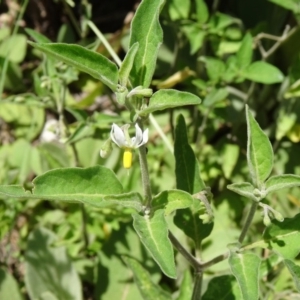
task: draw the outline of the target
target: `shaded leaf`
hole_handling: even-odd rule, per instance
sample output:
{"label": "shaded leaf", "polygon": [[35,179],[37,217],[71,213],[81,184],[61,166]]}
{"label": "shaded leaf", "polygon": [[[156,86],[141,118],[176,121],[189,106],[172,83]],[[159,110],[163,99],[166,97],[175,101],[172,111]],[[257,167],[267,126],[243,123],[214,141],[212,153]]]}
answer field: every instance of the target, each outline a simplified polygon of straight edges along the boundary
{"label": "shaded leaf", "polygon": [[255,120],[247,105],[246,107],[247,131],[248,140],[247,141],[247,156],[248,166],[253,182],[256,187],[261,188],[263,182],[267,179],[271,172],[273,165],[273,150],[270,142],[267,136],[260,127],[256,120]]}
{"label": "shaded leaf", "polygon": [[252,253],[242,253],[244,254],[239,253],[231,252],[228,260],[231,270],[233,274],[236,278],[240,287],[242,294],[242,300],[254,300],[259,298],[259,286],[258,281],[259,275],[259,271],[261,260],[256,254]]}
{"label": "shaded leaf", "polygon": [[180,285],[179,294],[176,300],[181,300],[192,299],[192,295],[193,291],[192,290],[193,282],[191,274],[189,269],[187,269],[184,274],[183,280],[182,281]]}
{"label": "shaded leaf", "polygon": [[179,107],[187,105],[197,105],[201,103],[201,99],[195,95],[187,92],[183,92],[171,89],[162,89],[153,94],[153,95],[150,99],[148,107],[144,109],[139,112],[139,115],[143,116],[147,116],[148,114],[153,112],[156,111],[163,110],[169,108]]}
{"label": "shaded leaf", "polygon": [[147,249],[151,254],[161,269],[167,276],[172,278],[176,278],[176,270],[172,245],[168,237],[168,227],[166,221],[164,217],[164,210],[158,210],[154,212],[153,216],[149,217],[148,215],[144,216],[141,216],[137,214],[133,214],[133,218],[134,220],[133,225],[142,242]]}
{"label": "shaded leaf", "polygon": [[38,228],[32,232],[29,236],[26,253],[25,254],[25,281],[26,287],[31,299],[41,299],[43,295],[47,294],[58,299],[82,300],[82,296],[81,285],[79,277],[75,270],[70,259],[67,255],[65,247],[58,247],[52,246],[57,240],[56,234],[44,228]]}
{"label": "shaded leaf", "polygon": [[168,300],[172,298],[170,294],[163,290],[160,286],[156,284],[152,281],[151,276],[148,271],[144,269],[140,263],[136,260],[128,257],[123,256],[123,258],[132,271],[134,275],[134,279],[144,300]]}
{"label": "shaded leaf", "polygon": [[31,42],[28,42],[29,44],[43,52],[57,59],[62,61],[67,64],[76,68],[83,72],[87,73],[97,79],[100,80],[114,91],[115,91],[117,86],[118,80],[118,70],[116,65],[108,59],[102,55],[93,51],[87,49],[81,46],[72,44],[54,43],[41,43],[39,44]]}
{"label": "shaded leaf", "polygon": [[223,276],[219,276],[212,278],[209,282],[207,289],[202,298],[202,300],[235,300],[242,299],[242,296],[238,285],[233,275],[224,275]]}
{"label": "shaded leaf", "polygon": [[185,191],[191,194],[197,193],[205,189],[205,185],[200,176],[199,166],[194,153],[191,147],[188,142],[188,140],[185,121],[183,116],[179,115],[176,126],[175,131],[175,137],[174,152],[176,163],[175,169],[176,177],[176,188]]}

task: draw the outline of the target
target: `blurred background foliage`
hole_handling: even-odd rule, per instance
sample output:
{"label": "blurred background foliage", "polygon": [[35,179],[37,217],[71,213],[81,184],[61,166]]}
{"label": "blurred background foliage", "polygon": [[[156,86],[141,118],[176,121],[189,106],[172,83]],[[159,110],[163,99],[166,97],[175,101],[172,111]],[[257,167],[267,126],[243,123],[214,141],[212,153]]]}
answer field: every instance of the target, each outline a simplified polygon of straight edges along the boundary
{"label": "blurred background foliage", "polygon": [[[149,122],[150,138],[148,145],[148,159],[154,195],[166,189],[175,188],[175,162],[172,151],[177,115],[183,114],[187,124],[189,140],[200,163],[202,178],[211,189],[214,196],[215,223],[212,235],[204,240],[202,259],[209,259],[223,252],[227,244],[236,240],[248,203],[241,197],[227,190],[226,184],[250,179],[246,166],[246,125],[244,105],[248,103],[260,125],[270,138],[275,152],[274,174],[291,173],[300,175],[300,28],[299,24],[300,4],[295,0],[224,0],[220,1],[184,0],[167,0],[161,15],[161,22],[164,33],[164,42],[160,50],[152,88],[173,88],[198,94],[204,101],[200,106],[174,109],[155,114],[155,122]],[[120,150],[116,148],[106,160],[99,156],[100,147],[108,137],[112,123],[123,124],[129,119],[128,112],[118,104],[113,94],[102,83],[59,62],[48,58],[26,44],[36,34],[45,41],[80,44],[109,57],[109,53],[87,25],[89,19],[96,25],[119,56],[123,59],[128,47],[130,23],[139,1],[97,0],[1,0],[0,8],[0,184],[22,184],[26,187],[34,177],[52,169],[73,166],[86,167],[101,164],[114,170],[127,191],[141,191],[137,153],[130,173],[122,168]],[[2,197],[0,204],[0,299],[23,299],[34,296],[38,287],[53,278],[52,286],[60,285],[63,299],[141,299],[121,255],[129,255],[138,259],[151,272],[153,282],[159,282],[163,288],[175,294],[188,267],[182,257],[177,256],[179,278],[174,282],[163,276],[141,244],[131,225],[131,209],[101,209],[34,200],[22,201]],[[263,276],[263,299],[297,299],[292,278],[278,265]],[[286,217],[293,217],[300,209],[300,190],[296,188],[269,196],[268,202]],[[241,72],[239,50],[246,36],[254,53],[247,59],[249,64],[257,61],[267,62],[277,69],[257,77]],[[263,230],[262,218],[258,213],[248,240],[254,241],[260,238]],[[225,262],[214,266],[205,277],[205,286],[213,276],[225,274],[228,267]],[[38,271],[46,264],[49,271],[36,285]],[[188,246],[193,246],[174,225],[175,234]],[[157,126],[167,135],[168,141],[162,141]],[[65,265],[64,272],[57,276],[59,262]],[[13,290],[15,298],[8,297]]]}

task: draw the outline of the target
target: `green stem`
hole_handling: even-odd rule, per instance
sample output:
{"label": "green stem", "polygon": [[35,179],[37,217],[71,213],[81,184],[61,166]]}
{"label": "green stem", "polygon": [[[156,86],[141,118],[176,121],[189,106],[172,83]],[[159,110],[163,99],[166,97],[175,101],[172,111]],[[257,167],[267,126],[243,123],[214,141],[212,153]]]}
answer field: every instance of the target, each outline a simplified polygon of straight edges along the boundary
{"label": "green stem", "polygon": [[192,300],[200,300],[201,298],[202,282],[203,276],[203,272],[201,271],[197,271],[196,273],[195,271],[195,275],[194,286],[193,291]]}
{"label": "green stem", "polygon": [[178,252],[182,254],[184,258],[188,261],[195,270],[201,270],[202,267],[200,262],[191,254],[186,250],[173,234],[169,230],[169,238],[173,245],[177,250]]}
{"label": "green stem", "polygon": [[254,216],[257,208],[258,207],[258,203],[257,202],[253,202],[249,212],[245,223],[242,229],[242,231],[238,239],[239,243],[241,243],[243,242],[246,235],[252,222]]}
{"label": "green stem", "polygon": [[202,268],[203,270],[207,269],[212,266],[228,258],[229,254],[229,252],[222,254],[218,256],[217,256],[209,261],[202,264]]}

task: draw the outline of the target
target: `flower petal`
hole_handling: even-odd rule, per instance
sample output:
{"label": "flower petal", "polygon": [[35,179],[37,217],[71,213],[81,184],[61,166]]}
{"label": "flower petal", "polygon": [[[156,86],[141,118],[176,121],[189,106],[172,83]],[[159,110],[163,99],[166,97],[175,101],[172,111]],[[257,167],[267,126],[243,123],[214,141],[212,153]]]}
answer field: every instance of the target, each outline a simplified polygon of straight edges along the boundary
{"label": "flower petal", "polygon": [[141,129],[137,123],[135,125],[136,131],[135,138],[132,138],[131,140],[132,144],[131,146],[135,148],[139,147],[141,142],[143,141],[143,133]]}
{"label": "flower petal", "polygon": [[143,133],[143,139],[142,144],[144,144],[148,142],[148,127]]}
{"label": "flower petal", "polygon": [[113,123],[111,132],[110,134],[112,141],[120,147],[122,147],[126,146],[126,141],[124,133],[121,128],[117,125]]}

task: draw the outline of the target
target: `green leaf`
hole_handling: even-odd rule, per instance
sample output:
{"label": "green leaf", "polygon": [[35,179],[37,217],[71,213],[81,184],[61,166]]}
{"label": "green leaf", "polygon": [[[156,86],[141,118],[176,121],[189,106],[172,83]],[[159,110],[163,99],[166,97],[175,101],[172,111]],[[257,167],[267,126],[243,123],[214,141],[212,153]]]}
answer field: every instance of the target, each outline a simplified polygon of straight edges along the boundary
{"label": "green leaf", "polygon": [[247,68],[242,71],[242,76],[245,78],[255,82],[266,84],[272,84],[282,82],[284,78],[284,76],[280,70],[276,67],[270,64],[263,61],[257,61],[248,66]]}
{"label": "green leaf", "polygon": [[81,46],[72,44],[54,43],[43,43],[37,44],[32,42],[28,42],[29,44],[43,52],[57,59],[62,61],[67,64],[76,68],[83,72],[87,73],[97,79],[100,80],[114,91],[115,91],[117,86],[118,80],[118,70],[116,65],[108,59],[102,55],[93,51],[87,49]]}
{"label": "green leaf", "polygon": [[290,187],[300,186],[300,176],[298,175],[289,174],[285,174],[283,175],[279,175],[270,177],[265,183],[266,192],[269,193],[278,190],[286,188],[292,188]]}
{"label": "green leaf", "polygon": [[201,99],[195,95],[187,92],[184,92],[171,89],[162,89],[153,94],[153,95],[150,99],[150,101],[148,107],[144,109],[139,112],[139,115],[143,116],[147,116],[150,112],[151,113],[155,111],[162,110],[169,108],[179,107],[187,105],[197,105],[201,103]]}
{"label": "green leaf", "polygon": [[51,293],[53,298],[69,300],[81,300],[82,296],[81,285],[79,277],[74,268],[70,259],[67,255],[66,248],[64,247],[55,247],[54,243],[58,240],[55,234],[47,229],[43,228],[38,228],[29,235],[26,253],[25,254],[25,282],[27,290],[31,299],[43,299],[43,296]]}
{"label": "green leaf", "polygon": [[176,188],[185,191],[191,194],[197,193],[205,189],[205,185],[200,176],[199,166],[194,153],[191,147],[188,142],[188,140],[185,121],[183,116],[179,115],[176,126],[175,131],[175,137],[174,152],[176,163],[175,169],[176,177]]}
{"label": "green leaf", "polygon": [[189,193],[179,190],[167,190],[169,191],[164,191],[155,196],[152,201],[152,206],[153,210],[164,208],[165,212],[165,215],[168,215],[174,211],[178,209],[181,209],[189,207],[193,204],[194,199],[193,198]]}
{"label": "green leaf", "polygon": [[25,32],[37,42],[40,43],[51,43],[51,40],[47,38],[47,37],[40,33],[36,31],[29,28],[25,28]]}
{"label": "green leaf", "polygon": [[202,300],[238,300],[242,299],[242,295],[238,285],[235,279],[232,275],[224,275],[222,276],[217,276],[213,278],[209,281],[207,289],[202,298]]}
{"label": "green leaf", "polygon": [[196,0],[195,3],[196,7],[196,11],[197,21],[201,24],[202,24],[206,23],[209,17],[209,13],[207,5],[204,0]]}
{"label": "green leaf", "polygon": [[235,183],[228,185],[227,186],[228,189],[236,193],[245,197],[253,200],[255,201],[259,200],[255,197],[254,192],[255,188],[251,183],[247,182],[243,182],[241,183]]}
{"label": "green leaf", "polygon": [[259,275],[259,271],[261,260],[256,254],[252,253],[237,253],[231,252],[228,260],[231,270],[233,274],[236,278],[240,287],[242,294],[242,300],[255,300],[259,298],[259,286],[258,281]]}
{"label": "green leaf", "polygon": [[206,33],[203,29],[202,32],[199,28],[199,25],[195,23],[189,23],[185,24],[182,24],[181,27],[182,32],[185,34],[190,44],[190,54],[192,55],[194,54],[202,47],[204,39],[205,39]]}
{"label": "green leaf", "polygon": [[153,216],[149,217],[148,215],[144,216],[141,216],[137,214],[133,214],[133,218],[134,220],[133,224],[134,228],[139,236],[141,241],[151,254],[161,269],[167,276],[172,278],[176,278],[176,270],[172,245],[168,237],[168,227],[166,221],[164,217],[164,210],[158,210],[154,212]]}
{"label": "green leaf", "polygon": [[22,300],[23,298],[20,291],[19,292],[18,284],[15,278],[8,272],[2,268],[0,268],[0,299],[4,299],[3,300],[7,299],[18,300]]}
{"label": "green leaf", "polygon": [[273,150],[270,142],[266,134],[262,130],[257,122],[254,118],[249,109],[247,105],[246,107],[247,131],[248,140],[247,143],[247,154],[248,168],[249,168],[253,183],[256,187],[260,188],[263,182],[267,179],[271,172],[273,167]]}
{"label": "green leaf", "polygon": [[137,52],[139,48],[139,43],[137,42],[133,44],[128,51],[120,67],[119,72],[119,81],[122,86],[126,87],[130,72],[134,63]]}
{"label": "green leaf", "polygon": [[0,194],[4,194],[12,197],[21,198],[35,199],[54,200],[68,202],[80,202],[98,207],[106,207],[118,204],[127,207],[131,207],[140,211],[142,208],[141,202],[142,200],[140,195],[134,192],[122,194],[123,189],[121,184],[114,174],[111,170],[101,166],[96,166],[88,168],[70,168],[56,169],[49,171],[42,175],[36,177],[32,182],[34,186],[32,193],[29,191],[25,191],[22,186],[11,185],[9,186],[0,186]]}
{"label": "green leaf", "polygon": [[192,299],[192,288],[193,282],[191,274],[189,269],[187,269],[184,274],[184,276],[179,289],[179,294],[176,300],[181,300]]}
{"label": "green leaf", "polygon": [[253,50],[252,47],[253,41],[252,37],[250,33],[247,33],[244,37],[241,45],[237,53],[237,65],[242,69],[246,67],[251,64],[253,54]]}
{"label": "green leaf", "polygon": [[285,218],[283,222],[280,222],[276,220],[273,220],[271,226],[267,227],[263,235],[264,241],[262,242],[257,242],[257,246],[267,248],[272,250],[287,259],[293,259],[299,254],[300,250],[300,214],[298,214],[292,218]]}
{"label": "green leaf", "polygon": [[300,291],[300,266],[296,265],[292,260],[286,259],[284,261],[285,264],[292,276],[296,287],[298,291],[299,293]]}
{"label": "green leaf", "polygon": [[215,82],[218,82],[222,76],[223,76],[226,69],[225,63],[221,60],[216,58],[210,57],[200,57],[199,60],[205,63],[207,71],[208,76],[210,79],[211,80]]}
{"label": "green leaf", "polygon": [[135,282],[137,285],[142,296],[142,299],[147,300],[169,300],[172,298],[170,294],[163,290],[160,286],[156,284],[152,281],[151,276],[148,271],[144,269],[140,263],[136,260],[135,259],[123,256],[123,258],[128,266],[129,266],[133,273]]}
{"label": "green leaf", "polygon": [[150,86],[153,74],[155,69],[158,51],[163,39],[163,33],[159,21],[159,15],[166,0],[143,0],[139,5],[131,24],[130,47],[137,42],[139,43],[139,48],[135,58],[133,67],[130,74],[133,87],[140,86],[140,85],[146,88]]}

